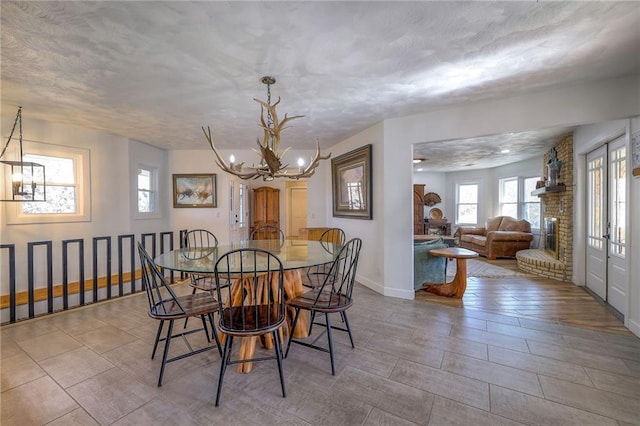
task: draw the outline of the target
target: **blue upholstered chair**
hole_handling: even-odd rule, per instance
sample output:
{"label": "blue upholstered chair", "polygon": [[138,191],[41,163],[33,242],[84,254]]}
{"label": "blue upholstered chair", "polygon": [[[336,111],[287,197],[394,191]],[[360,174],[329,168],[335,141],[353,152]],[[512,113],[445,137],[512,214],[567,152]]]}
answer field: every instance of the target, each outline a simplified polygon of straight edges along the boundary
{"label": "blue upholstered chair", "polygon": [[434,283],[445,283],[446,277],[446,262],[448,260],[444,257],[438,257],[429,255],[429,250],[444,248],[448,246],[441,237],[435,240],[424,242],[414,243],[414,289],[419,290],[425,282]]}

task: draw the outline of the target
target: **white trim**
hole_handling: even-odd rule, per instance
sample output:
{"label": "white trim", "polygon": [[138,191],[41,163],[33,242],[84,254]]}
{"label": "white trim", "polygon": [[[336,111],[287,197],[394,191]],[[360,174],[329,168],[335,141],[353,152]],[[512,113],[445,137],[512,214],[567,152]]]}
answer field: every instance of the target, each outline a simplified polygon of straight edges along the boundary
{"label": "white trim", "polygon": [[77,213],[31,214],[23,214],[21,207],[22,203],[18,202],[9,202],[5,203],[5,211],[7,219],[7,225],[49,223],[58,223],[87,222],[91,221],[91,184],[90,161],[90,151],[85,149],[30,141],[25,140],[23,143],[24,154],[28,154],[67,158],[74,159],[75,173],[74,179],[77,190]]}
{"label": "white trim", "polygon": [[[159,168],[155,166],[151,166],[143,163],[137,163],[135,170],[135,184],[132,188],[133,193],[134,215],[134,219],[138,220],[157,219],[162,217],[160,204],[159,183]],[[140,169],[146,170],[150,172],[150,191],[153,195],[153,211],[149,212],[140,212],[138,208],[138,178],[137,171]]]}

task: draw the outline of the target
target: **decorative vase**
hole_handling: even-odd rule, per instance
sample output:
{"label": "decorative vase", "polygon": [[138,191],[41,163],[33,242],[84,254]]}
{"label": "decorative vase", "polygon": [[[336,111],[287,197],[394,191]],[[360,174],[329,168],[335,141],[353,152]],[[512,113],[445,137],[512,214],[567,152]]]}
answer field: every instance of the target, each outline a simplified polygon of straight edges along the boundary
{"label": "decorative vase", "polygon": [[559,173],[560,170],[557,164],[557,162],[552,162],[547,165],[548,171],[548,178],[547,185],[551,187],[553,186],[557,186],[558,185]]}

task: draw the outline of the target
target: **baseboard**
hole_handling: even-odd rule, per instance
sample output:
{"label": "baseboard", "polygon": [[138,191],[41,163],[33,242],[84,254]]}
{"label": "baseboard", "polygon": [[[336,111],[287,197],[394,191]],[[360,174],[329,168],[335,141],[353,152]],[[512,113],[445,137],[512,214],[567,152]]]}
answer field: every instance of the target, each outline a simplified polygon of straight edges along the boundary
{"label": "baseboard", "polygon": [[640,337],[640,323],[636,321],[632,320],[629,320],[627,326],[629,330],[637,336]]}
{"label": "baseboard", "polygon": [[374,291],[379,294],[386,296],[405,299],[412,300],[415,298],[415,293],[412,289],[408,290],[395,288],[389,288],[385,287],[381,284],[360,276],[357,276],[356,279],[357,282]]}

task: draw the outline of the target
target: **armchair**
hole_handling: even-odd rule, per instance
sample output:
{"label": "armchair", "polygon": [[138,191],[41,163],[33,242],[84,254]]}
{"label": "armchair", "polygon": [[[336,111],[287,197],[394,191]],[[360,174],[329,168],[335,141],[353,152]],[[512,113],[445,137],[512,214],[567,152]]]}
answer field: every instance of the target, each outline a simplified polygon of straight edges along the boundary
{"label": "armchair", "polygon": [[531,243],[533,236],[530,223],[524,219],[520,220],[507,216],[500,216],[488,219],[484,227],[467,227],[463,226],[458,229],[459,239],[459,246],[465,248],[475,251],[479,254],[493,260],[499,257],[515,257],[517,251],[530,248]]}
{"label": "armchair", "polygon": [[446,275],[446,258],[433,256],[429,255],[429,250],[449,247],[441,237],[435,240],[424,242],[414,243],[414,290],[419,290],[425,282],[432,283],[445,283]]}

